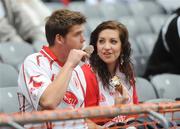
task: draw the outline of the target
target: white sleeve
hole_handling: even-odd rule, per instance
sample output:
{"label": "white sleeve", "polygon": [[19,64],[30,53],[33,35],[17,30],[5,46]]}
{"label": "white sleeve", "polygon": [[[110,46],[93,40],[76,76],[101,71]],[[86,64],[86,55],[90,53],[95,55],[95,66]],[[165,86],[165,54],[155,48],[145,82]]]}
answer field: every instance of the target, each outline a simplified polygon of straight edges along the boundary
{"label": "white sleeve", "polygon": [[22,93],[33,107],[34,107],[34,110],[38,110],[39,102],[41,96],[50,83],[52,82],[48,74],[43,68],[36,64],[36,62],[32,60],[27,58],[21,68],[19,75],[18,84],[20,88]]}

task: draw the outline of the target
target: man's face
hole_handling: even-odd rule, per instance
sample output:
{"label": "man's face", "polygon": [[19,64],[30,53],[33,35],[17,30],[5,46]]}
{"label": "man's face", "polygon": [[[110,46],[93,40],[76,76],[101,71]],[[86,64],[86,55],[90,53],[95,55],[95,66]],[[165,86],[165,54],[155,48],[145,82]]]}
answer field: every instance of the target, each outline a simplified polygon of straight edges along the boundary
{"label": "man's face", "polygon": [[72,26],[70,30],[64,38],[64,44],[69,51],[72,49],[82,49],[83,45],[85,41],[84,34],[83,35],[84,31],[84,28],[85,30],[84,24],[80,24],[82,25],[78,25]]}

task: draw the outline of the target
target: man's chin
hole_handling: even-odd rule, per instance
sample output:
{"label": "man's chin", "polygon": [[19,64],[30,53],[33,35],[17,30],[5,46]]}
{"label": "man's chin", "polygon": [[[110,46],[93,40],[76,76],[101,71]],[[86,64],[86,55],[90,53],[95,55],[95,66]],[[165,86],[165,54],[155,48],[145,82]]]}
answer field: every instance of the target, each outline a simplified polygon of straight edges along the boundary
{"label": "man's chin", "polygon": [[81,50],[82,50],[82,48],[76,48],[74,49]]}
{"label": "man's chin", "polygon": [[83,46],[81,46],[78,48],[76,49],[82,50],[83,48]]}

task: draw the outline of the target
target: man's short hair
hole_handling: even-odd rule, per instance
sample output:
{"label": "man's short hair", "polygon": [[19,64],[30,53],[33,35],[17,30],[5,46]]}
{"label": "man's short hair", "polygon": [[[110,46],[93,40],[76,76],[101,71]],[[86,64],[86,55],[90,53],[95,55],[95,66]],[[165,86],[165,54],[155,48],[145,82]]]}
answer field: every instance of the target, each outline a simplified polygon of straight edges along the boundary
{"label": "man's short hair", "polygon": [[46,37],[49,44],[49,46],[55,45],[54,44],[54,40],[56,35],[59,34],[64,37],[66,36],[66,35],[69,31],[72,26],[76,25],[80,25],[86,22],[86,17],[82,14],[80,12],[72,11],[65,9],[59,9],[61,10],[57,10],[53,12],[51,16],[48,17],[46,23],[45,27]]}

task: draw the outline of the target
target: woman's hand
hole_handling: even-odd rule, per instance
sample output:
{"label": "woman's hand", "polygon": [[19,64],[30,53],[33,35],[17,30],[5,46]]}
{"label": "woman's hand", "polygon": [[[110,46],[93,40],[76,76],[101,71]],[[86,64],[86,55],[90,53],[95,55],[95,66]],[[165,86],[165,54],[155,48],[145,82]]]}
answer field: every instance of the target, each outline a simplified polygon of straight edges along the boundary
{"label": "woman's hand", "polygon": [[109,129],[102,126],[98,125],[89,119],[85,119],[86,124],[87,122],[88,129]]}
{"label": "woman's hand", "polygon": [[[129,99],[129,94],[127,88],[125,86],[121,85],[121,90],[120,88],[121,94],[120,92],[121,96],[122,97],[116,96],[115,99],[115,105],[122,104],[127,104],[130,98]],[[118,91],[119,91],[117,86],[116,89]]]}

